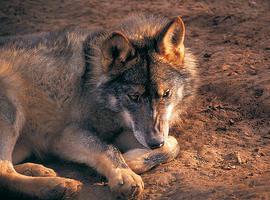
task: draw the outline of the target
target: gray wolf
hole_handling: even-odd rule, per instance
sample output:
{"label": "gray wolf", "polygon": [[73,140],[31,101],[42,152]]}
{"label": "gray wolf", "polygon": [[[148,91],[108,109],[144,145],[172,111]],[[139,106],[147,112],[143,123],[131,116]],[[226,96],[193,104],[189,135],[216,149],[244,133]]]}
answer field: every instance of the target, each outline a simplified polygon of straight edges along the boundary
{"label": "gray wolf", "polygon": [[59,31],[22,36],[1,38],[0,43],[0,188],[24,194],[35,198],[44,199],[75,198],[82,185],[79,181],[58,177],[54,171],[43,166],[32,163],[19,164],[31,155],[44,156],[52,154],[66,160],[84,164],[94,168],[108,179],[109,188],[118,198],[134,199],[140,196],[144,187],[140,174],[161,163],[167,162],[176,157],[179,151],[179,146],[175,138],[168,136],[170,127],[179,122],[179,115],[185,110],[195,93],[196,87],[196,62],[190,50],[184,47],[185,27],[180,17],[169,19],[155,16],[138,15],[127,18],[124,22],[109,29],[87,30],[71,27]]}

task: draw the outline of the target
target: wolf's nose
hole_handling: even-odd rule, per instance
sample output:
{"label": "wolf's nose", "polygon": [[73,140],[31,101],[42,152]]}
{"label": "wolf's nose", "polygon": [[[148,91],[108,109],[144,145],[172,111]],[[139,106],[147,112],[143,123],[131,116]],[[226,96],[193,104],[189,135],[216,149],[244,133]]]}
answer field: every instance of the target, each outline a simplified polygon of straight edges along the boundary
{"label": "wolf's nose", "polygon": [[162,147],[164,145],[164,141],[156,140],[157,139],[154,139],[150,140],[148,144],[151,149],[154,149]]}

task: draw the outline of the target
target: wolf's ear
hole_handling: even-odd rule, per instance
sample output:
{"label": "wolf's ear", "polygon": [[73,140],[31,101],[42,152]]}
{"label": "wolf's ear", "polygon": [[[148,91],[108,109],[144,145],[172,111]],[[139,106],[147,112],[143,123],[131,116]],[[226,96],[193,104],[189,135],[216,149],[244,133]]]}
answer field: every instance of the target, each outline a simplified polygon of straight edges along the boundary
{"label": "wolf's ear", "polygon": [[133,57],[135,53],[135,51],[132,45],[126,36],[120,32],[113,32],[103,43],[101,47],[102,54],[103,58],[103,68],[104,72],[108,72],[111,74],[118,74],[124,71],[126,67],[126,63],[129,59]]}
{"label": "wolf's ear", "polygon": [[158,53],[162,55],[164,58],[170,61],[178,63],[182,63],[184,59],[184,51],[185,51],[184,47],[185,27],[183,22],[182,19],[178,16],[168,23],[165,27],[161,32],[158,38],[157,47]]}

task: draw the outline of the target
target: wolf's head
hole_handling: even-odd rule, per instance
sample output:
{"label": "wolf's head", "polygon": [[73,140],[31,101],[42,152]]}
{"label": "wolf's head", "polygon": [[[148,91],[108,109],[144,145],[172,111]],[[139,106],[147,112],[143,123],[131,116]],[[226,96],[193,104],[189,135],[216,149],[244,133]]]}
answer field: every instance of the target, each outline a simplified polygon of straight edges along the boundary
{"label": "wolf's head", "polygon": [[99,57],[95,56],[99,63],[103,67],[94,67],[92,73],[95,78],[93,83],[99,92],[98,98],[106,104],[106,108],[114,112],[116,117],[120,117],[123,123],[122,127],[131,130],[139,142],[147,147],[153,148],[157,148],[162,146],[168,135],[170,125],[178,115],[184,108],[185,104],[185,99],[192,94],[194,69],[193,71],[193,56],[184,47],[185,28],[183,22],[179,16],[170,21],[163,19],[156,19],[153,17],[145,17],[137,18],[135,17],[122,25],[117,31],[113,31],[100,43],[99,48],[94,50],[99,51]]}

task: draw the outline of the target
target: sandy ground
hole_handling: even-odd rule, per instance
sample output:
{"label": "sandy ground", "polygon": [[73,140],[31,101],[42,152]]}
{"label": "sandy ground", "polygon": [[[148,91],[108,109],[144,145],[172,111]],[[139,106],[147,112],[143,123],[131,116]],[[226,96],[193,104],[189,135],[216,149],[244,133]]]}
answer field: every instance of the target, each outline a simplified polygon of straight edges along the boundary
{"label": "sandy ground", "polygon": [[[109,1],[97,0],[32,0],[0,0],[0,36],[16,35],[41,31],[51,31],[67,25],[78,25],[83,27],[98,26],[107,26],[122,19],[125,15],[137,11],[173,16],[181,15],[186,23],[187,29],[186,46],[190,47],[198,57],[200,74],[202,81],[196,100],[185,117],[181,126],[172,128],[171,133],[176,136],[181,146],[181,153],[175,161],[155,168],[142,176],[145,183],[145,192],[142,199],[270,199],[270,0],[207,0],[203,1],[191,0],[126,1],[120,0]],[[74,165],[69,163],[59,163],[48,162],[47,165],[56,169],[61,175],[82,180],[85,184],[79,199],[112,199],[108,187],[102,185],[102,179],[86,167]]]}

